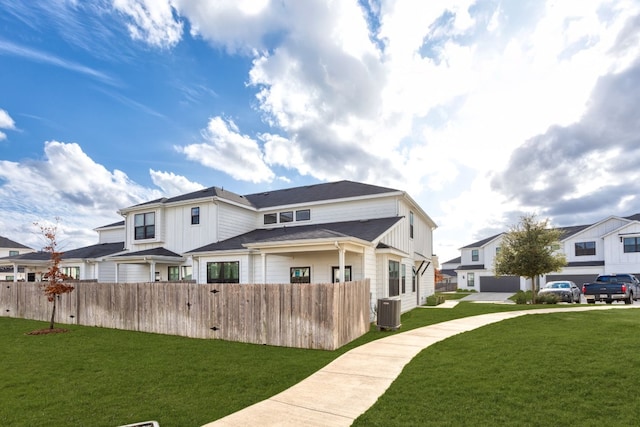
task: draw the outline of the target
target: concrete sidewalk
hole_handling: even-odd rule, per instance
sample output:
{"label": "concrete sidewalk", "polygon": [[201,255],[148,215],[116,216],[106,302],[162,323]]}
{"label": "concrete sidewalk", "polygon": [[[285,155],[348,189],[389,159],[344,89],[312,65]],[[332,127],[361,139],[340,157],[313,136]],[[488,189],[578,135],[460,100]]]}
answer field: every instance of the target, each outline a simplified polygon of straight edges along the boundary
{"label": "concrete sidewalk", "polygon": [[413,357],[428,346],[457,334],[507,319],[529,314],[540,314],[575,311],[621,309],[639,307],[638,305],[597,305],[586,307],[574,307],[493,313],[453,320],[400,333],[368,343],[349,351],[303,381],[272,397],[206,425],[205,427],[238,426],[258,425],[263,426],[294,426],[343,427],[350,426],[356,418],[370,408],[387,389]]}

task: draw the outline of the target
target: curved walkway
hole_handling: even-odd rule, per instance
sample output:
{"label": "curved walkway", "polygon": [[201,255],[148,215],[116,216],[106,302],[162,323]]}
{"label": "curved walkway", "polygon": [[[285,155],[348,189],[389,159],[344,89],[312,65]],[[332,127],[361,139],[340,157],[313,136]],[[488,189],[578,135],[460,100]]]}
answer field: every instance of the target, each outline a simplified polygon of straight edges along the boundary
{"label": "curved walkway", "polygon": [[572,311],[620,309],[639,307],[638,305],[601,305],[561,308],[516,311],[486,314],[458,319],[415,329],[370,342],[347,352],[304,380],[279,394],[208,424],[204,427],[261,425],[266,426],[294,426],[343,427],[350,426],[354,420],[372,406],[387,389],[413,357],[428,346],[457,334],[475,329],[479,327],[528,314],[541,314]]}

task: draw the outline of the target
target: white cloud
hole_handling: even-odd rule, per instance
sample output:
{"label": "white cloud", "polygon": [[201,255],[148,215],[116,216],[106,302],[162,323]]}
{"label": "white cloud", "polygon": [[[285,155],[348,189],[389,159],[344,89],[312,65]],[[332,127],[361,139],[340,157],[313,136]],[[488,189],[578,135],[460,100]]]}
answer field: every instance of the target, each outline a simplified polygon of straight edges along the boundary
{"label": "white cloud", "polygon": [[[15,128],[15,122],[10,116],[4,109],[0,109],[0,129],[5,129],[14,130]],[[4,132],[0,131],[0,141],[1,141],[7,138],[6,134]]]}
{"label": "white cloud", "polygon": [[149,172],[153,182],[156,186],[160,188],[165,196],[174,196],[192,192],[205,188],[201,184],[189,181],[186,177],[175,174],[171,172],[156,171],[150,168]]}
{"label": "white cloud", "polygon": [[176,147],[176,150],[185,154],[189,160],[195,161],[207,166],[226,173],[235,179],[257,183],[271,181],[274,177],[274,173],[265,163],[261,149],[257,141],[246,135],[242,135],[233,121],[218,117],[210,118],[207,128],[202,131],[203,143],[194,144]]}
{"label": "white cloud", "polygon": [[61,225],[68,241],[64,244],[71,248],[97,243],[97,236],[91,229],[118,221],[117,209],[159,197],[163,194],[156,190],[143,187],[130,180],[124,172],[118,170],[110,171],[87,156],[78,144],[50,141],[45,143],[43,160],[27,160],[19,162],[0,160],[0,198],[3,202],[0,206],[0,215],[3,235],[18,236],[21,243],[37,248],[39,244],[38,234],[31,224],[35,222],[53,221],[57,217],[61,217]]}
{"label": "white cloud", "polygon": [[[493,227],[492,222],[522,207],[500,200],[488,184],[491,174],[506,167],[512,152],[535,135],[543,134],[552,126],[567,126],[582,118],[598,78],[628,69],[640,56],[637,27],[640,4],[626,0],[586,0],[578,7],[558,1],[530,2],[526,10],[513,4],[479,4],[472,0],[382,2],[365,15],[361,1],[304,1],[256,2],[178,0],[158,3],[160,10],[174,10],[191,24],[192,34],[231,51],[254,57],[247,83],[256,91],[257,108],[272,130],[257,136],[246,135],[233,124],[218,117],[210,120],[202,143],[179,148],[190,159],[222,171],[237,179],[263,183],[276,178],[269,166],[277,166],[322,180],[348,178],[407,188],[428,206],[427,190],[454,194],[441,211],[466,212],[465,226],[459,230],[467,240],[470,232]],[[451,190],[465,178],[474,183],[473,202],[492,200],[489,217],[468,214],[470,193],[461,196]],[[166,13],[156,21],[160,33],[167,32],[179,21]]]}
{"label": "white cloud", "polygon": [[183,23],[174,17],[173,8],[171,4],[165,1],[147,0],[113,0],[113,7],[130,18],[131,22],[126,25],[132,38],[145,41],[151,45],[162,48],[172,47],[182,39]]}
{"label": "white cloud", "polygon": [[14,130],[15,128],[15,123],[6,110],[2,109],[0,109],[0,128]]}

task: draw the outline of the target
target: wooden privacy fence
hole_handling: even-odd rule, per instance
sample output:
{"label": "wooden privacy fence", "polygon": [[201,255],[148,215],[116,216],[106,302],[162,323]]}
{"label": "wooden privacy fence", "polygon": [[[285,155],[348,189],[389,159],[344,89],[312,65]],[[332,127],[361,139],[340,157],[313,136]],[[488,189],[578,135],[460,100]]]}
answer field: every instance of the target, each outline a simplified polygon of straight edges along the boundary
{"label": "wooden privacy fence", "polygon": [[[81,282],[73,283],[74,291],[59,297],[55,322],[183,336],[197,338],[218,339],[259,344],[315,349],[334,350],[369,331],[369,311],[370,289],[369,278],[362,281],[321,284],[205,284],[164,282],[146,283],[109,283]],[[36,282],[16,282],[0,284],[0,316],[49,321],[51,314],[51,305],[43,294],[41,284]]]}

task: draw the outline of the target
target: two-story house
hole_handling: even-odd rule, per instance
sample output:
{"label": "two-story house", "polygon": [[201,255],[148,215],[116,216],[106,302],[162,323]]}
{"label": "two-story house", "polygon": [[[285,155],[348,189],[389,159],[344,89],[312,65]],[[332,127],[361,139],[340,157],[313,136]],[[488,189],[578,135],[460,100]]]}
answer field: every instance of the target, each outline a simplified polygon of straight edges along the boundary
{"label": "two-story house", "polygon": [[[35,251],[31,248],[0,235],[0,258],[4,257],[15,256],[27,253],[33,252]],[[15,269],[11,266],[0,266],[0,281],[11,281],[26,280],[24,269]]]}
{"label": "two-story house", "polygon": [[[560,247],[555,250],[561,251],[567,257],[567,265],[559,272],[549,273],[541,278],[541,284],[554,280],[570,280],[579,285],[593,280],[598,274],[611,273],[623,273],[640,274],[640,213],[626,217],[611,216],[595,223],[557,228],[563,232]],[[513,276],[504,276],[496,277],[493,272],[494,259],[496,254],[500,249],[503,233],[473,243],[460,249],[461,253],[460,264],[456,269],[459,287],[488,292],[515,292],[519,290],[531,289],[531,284],[521,278]]]}
{"label": "two-story house", "polygon": [[101,276],[99,280],[123,282],[193,280],[199,283],[301,283],[347,281],[367,278],[371,279],[371,299],[390,297],[401,299],[403,312],[425,302],[427,296],[434,292],[432,255],[433,247],[432,233],[437,225],[405,191],[349,181],[334,182],[244,195],[213,187],[175,197],[158,199],[119,210],[124,219],[124,252],[106,259],[115,265],[113,277]]}

